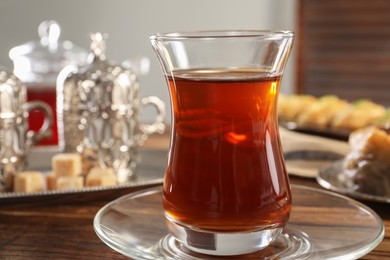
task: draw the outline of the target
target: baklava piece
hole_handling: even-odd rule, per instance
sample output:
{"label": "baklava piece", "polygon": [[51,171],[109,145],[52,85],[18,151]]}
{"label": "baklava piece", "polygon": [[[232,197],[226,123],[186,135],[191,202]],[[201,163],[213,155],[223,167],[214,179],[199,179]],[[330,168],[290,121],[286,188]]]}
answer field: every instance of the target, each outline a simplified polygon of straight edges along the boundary
{"label": "baklava piece", "polygon": [[344,162],[344,172],[339,177],[340,181],[348,188],[364,193],[379,196],[385,196],[390,197],[390,135],[385,131],[376,127],[368,127],[354,132],[350,135],[349,142],[351,148]]}

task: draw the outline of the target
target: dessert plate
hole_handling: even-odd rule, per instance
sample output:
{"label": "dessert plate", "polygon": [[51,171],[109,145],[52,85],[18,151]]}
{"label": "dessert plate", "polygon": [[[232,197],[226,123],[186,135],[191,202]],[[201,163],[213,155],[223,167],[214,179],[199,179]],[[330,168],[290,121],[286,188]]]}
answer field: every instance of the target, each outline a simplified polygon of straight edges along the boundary
{"label": "dessert plate", "polygon": [[292,185],[293,203],[291,216],[284,232],[268,247],[257,252],[239,256],[225,257],[208,256],[193,252],[189,250],[177,241],[169,234],[165,225],[163,211],[161,203],[162,190],[160,186],[132,193],[122,197],[104,206],[96,215],[94,221],[94,228],[96,233],[103,242],[118,252],[133,259],[238,259],[290,259],[356,259],[366,254],[378,245],[384,237],[384,226],[382,221],[376,213],[364,205],[354,200],[335,193],[302,186]]}
{"label": "dessert plate", "polygon": [[318,174],[317,178],[317,182],[323,187],[330,190],[346,195],[353,198],[361,200],[379,202],[386,203],[390,203],[390,197],[379,196],[371,194],[365,193],[360,192],[349,188],[345,186],[339,178],[339,175],[343,173],[343,161],[341,160],[328,165],[328,166],[321,168]]}
{"label": "dessert plate", "polygon": [[347,130],[339,129],[326,128],[313,125],[301,125],[298,123],[291,121],[286,121],[280,120],[280,125],[288,129],[296,132],[303,133],[311,135],[324,137],[342,141],[348,141],[349,136],[351,132]]}

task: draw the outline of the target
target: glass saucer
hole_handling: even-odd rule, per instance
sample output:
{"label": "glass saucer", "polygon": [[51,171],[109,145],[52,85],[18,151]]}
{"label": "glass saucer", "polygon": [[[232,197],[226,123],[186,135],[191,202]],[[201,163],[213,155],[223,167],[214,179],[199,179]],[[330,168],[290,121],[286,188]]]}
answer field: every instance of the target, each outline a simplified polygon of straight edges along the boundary
{"label": "glass saucer", "polygon": [[[255,253],[239,256],[240,259],[356,259],[368,253],[380,243],[384,236],[384,225],[379,216],[369,208],[354,200],[335,193],[302,186],[292,185],[293,205],[290,219],[284,232],[268,247]],[[162,192],[161,187],[155,187],[150,189],[135,192],[122,197],[104,206],[96,215],[94,221],[95,231],[101,240],[109,246],[124,255],[134,259],[237,259],[237,256],[227,257],[208,256],[190,251],[168,234],[165,224],[161,202]]]}

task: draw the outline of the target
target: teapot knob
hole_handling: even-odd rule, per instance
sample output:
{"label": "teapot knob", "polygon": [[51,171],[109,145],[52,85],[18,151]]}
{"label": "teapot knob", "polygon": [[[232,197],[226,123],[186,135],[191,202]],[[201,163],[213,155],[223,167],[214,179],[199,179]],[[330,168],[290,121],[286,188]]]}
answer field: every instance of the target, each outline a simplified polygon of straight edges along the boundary
{"label": "teapot knob", "polygon": [[46,20],[42,22],[41,22],[38,28],[38,33],[40,37],[41,44],[45,46],[49,46],[49,48],[56,49],[58,46],[58,41],[60,36],[61,30],[59,25],[56,21],[52,20]]}
{"label": "teapot knob", "polygon": [[100,59],[101,60],[105,60],[106,58],[106,39],[108,38],[108,34],[104,33],[104,34],[97,32],[98,33],[93,33],[90,35],[91,41],[91,49],[94,56],[95,57]]}

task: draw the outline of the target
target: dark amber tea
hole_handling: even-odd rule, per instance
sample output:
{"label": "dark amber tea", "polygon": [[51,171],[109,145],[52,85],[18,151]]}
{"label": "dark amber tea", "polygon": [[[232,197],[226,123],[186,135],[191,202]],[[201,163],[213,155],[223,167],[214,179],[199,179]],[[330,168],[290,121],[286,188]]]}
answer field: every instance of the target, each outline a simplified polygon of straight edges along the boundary
{"label": "dark amber tea", "polygon": [[230,232],[248,232],[262,229],[266,226],[279,227],[284,226],[288,218],[291,206],[291,197],[278,134],[276,112],[277,97],[279,92],[280,76],[273,76],[256,69],[237,69],[233,70],[184,70],[174,71],[173,76],[168,76],[173,113],[172,119],[175,126],[172,130],[171,148],[165,178],[163,204],[167,217],[180,225],[191,226],[204,230]]}

